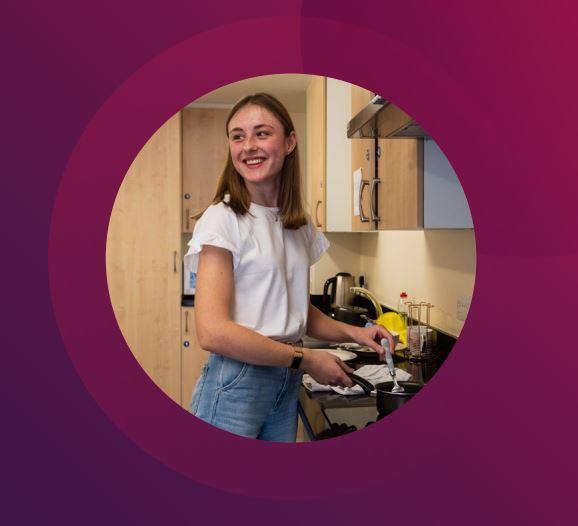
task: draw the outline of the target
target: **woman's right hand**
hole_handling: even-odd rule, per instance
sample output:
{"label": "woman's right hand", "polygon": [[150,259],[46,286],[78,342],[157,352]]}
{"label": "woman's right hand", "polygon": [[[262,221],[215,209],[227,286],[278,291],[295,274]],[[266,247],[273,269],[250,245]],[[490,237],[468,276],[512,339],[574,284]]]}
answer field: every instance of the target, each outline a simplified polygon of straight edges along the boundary
{"label": "woman's right hand", "polygon": [[337,357],[325,351],[315,351],[305,348],[303,350],[303,359],[301,363],[301,369],[310,375],[314,380],[320,384],[325,385],[347,387],[352,387],[355,383],[346,375],[355,371]]}

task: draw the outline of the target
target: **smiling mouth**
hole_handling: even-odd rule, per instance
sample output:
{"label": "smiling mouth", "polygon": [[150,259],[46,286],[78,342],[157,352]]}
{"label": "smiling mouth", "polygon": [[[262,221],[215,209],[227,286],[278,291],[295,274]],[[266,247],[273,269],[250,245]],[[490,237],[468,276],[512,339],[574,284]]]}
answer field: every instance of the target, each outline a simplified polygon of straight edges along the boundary
{"label": "smiling mouth", "polygon": [[261,164],[265,161],[265,158],[249,158],[251,159],[246,159],[243,161],[246,165],[251,166],[257,166]]}

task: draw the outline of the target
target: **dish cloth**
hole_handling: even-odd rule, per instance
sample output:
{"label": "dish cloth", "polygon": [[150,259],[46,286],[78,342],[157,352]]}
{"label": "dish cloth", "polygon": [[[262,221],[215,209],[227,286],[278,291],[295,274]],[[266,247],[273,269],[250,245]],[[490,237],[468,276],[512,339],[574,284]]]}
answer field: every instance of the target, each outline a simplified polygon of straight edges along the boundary
{"label": "dish cloth", "polygon": [[[374,385],[392,380],[386,365],[366,365],[355,371],[355,374],[369,381]],[[304,374],[302,380],[302,384],[309,390],[313,392],[320,391],[334,391],[343,395],[356,395],[365,393],[360,386],[356,385],[350,388],[334,387],[320,384],[313,379],[310,375]],[[396,379],[399,381],[406,381],[411,379],[412,375],[396,367]]]}

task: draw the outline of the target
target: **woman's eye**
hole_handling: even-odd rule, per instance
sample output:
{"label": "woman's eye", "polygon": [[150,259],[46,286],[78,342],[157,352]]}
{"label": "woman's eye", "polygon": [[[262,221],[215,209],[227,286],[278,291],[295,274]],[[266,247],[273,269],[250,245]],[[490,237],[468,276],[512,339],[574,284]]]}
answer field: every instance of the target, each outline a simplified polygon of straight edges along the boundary
{"label": "woman's eye", "polygon": [[236,141],[240,140],[241,138],[242,140],[242,136],[238,134],[234,134],[231,136],[231,140]]}
{"label": "woman's eye", "polygon": [[269,135],[267,132],[263,131],[259,131],[257,134],[257,136],[261,137],[265,137]]}

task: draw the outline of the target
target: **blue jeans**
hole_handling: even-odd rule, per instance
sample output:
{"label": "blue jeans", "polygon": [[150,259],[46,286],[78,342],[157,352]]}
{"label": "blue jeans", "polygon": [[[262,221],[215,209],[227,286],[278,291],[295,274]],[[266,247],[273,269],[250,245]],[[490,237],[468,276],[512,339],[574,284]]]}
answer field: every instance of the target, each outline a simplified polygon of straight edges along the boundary
{"label": "blue jeans", "polygon": [[301,372],[282,367],[260,366],[243,363],[212,352],[197,382],[189,411],[199,418],[221,429],[246,437],[279,442],[295,442],[297,427],[297,412],[298,392],[301,381]]}

